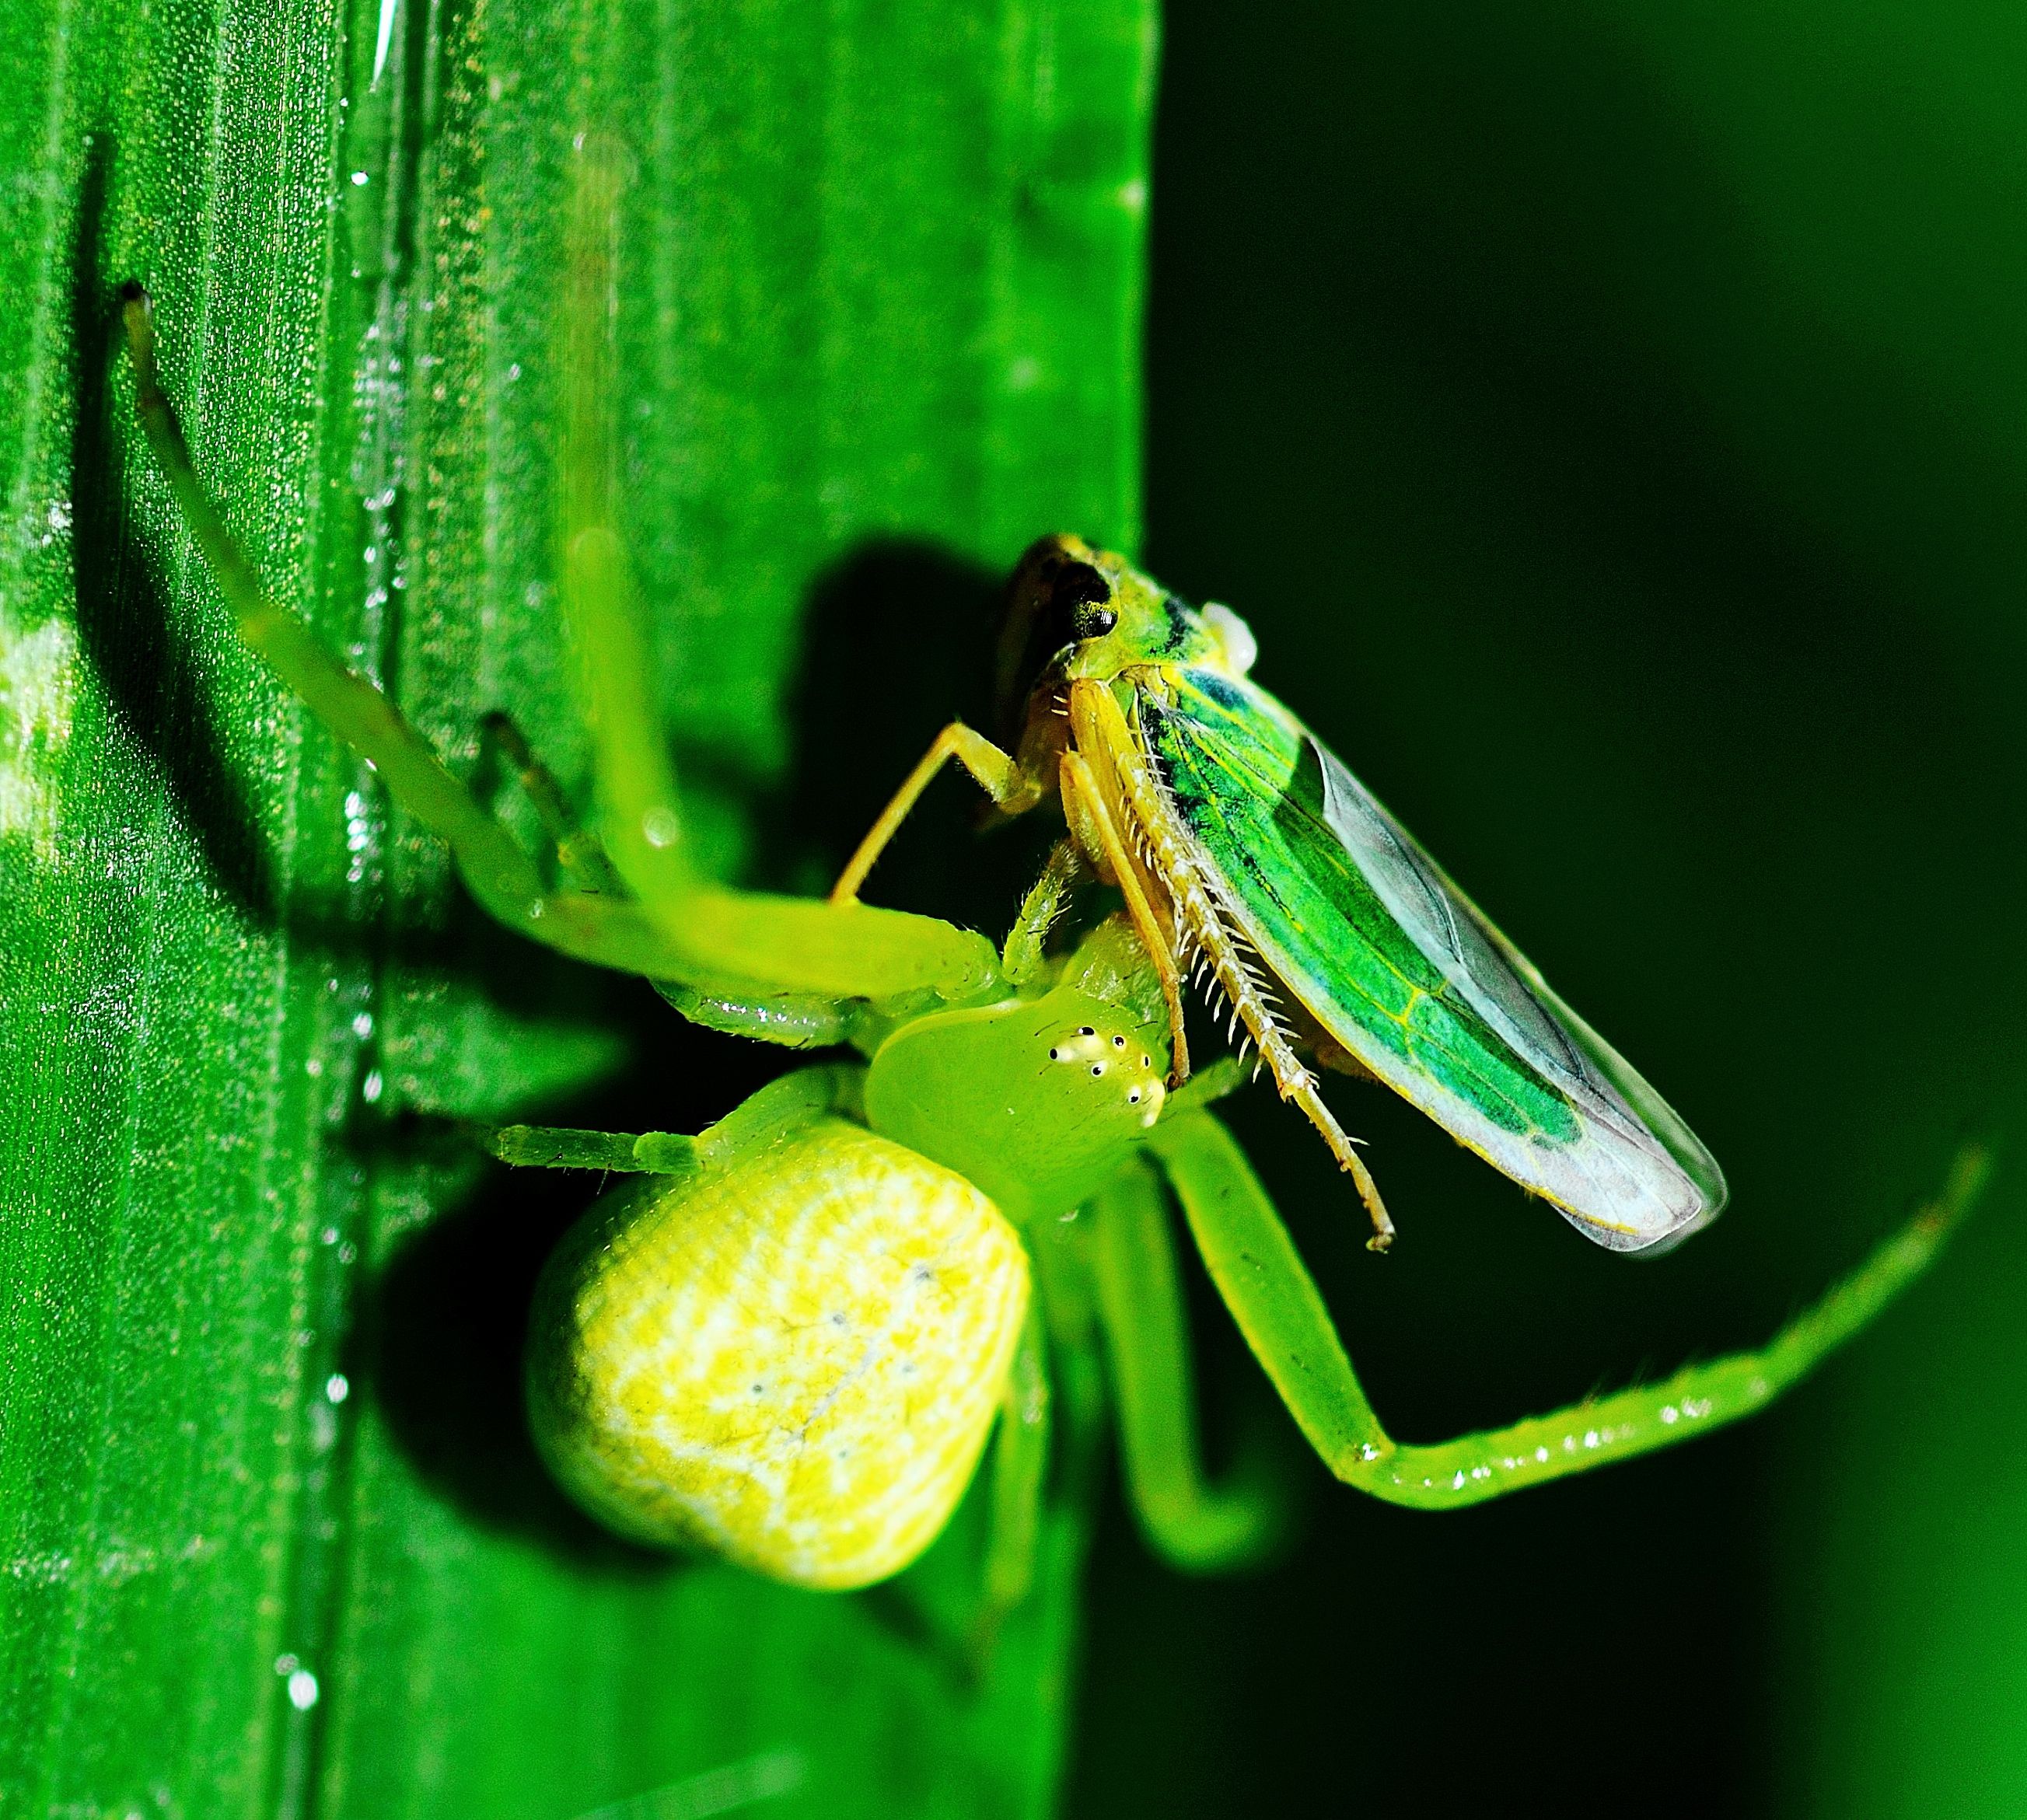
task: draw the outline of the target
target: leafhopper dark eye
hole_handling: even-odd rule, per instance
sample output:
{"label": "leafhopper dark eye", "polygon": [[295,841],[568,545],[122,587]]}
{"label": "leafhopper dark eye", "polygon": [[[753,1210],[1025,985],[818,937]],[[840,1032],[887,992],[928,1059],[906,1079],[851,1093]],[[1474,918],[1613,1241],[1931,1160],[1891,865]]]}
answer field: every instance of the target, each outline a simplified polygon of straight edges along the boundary
{"label": "leafhopper dark eye", "polygon": [[1050,617],[1065,629],[1071,637],[1080,641],[1104,636],[1117,626],[1118,615],[1111,604],[1112,589],[1101,572],[1089,564],[1073,561],[1062,563],[1051,580]]}
{"label": "leafhopper dark eye", "polygon": [[1002,732],[1009,740],[1017,740],[1032,690],[1045,672],[1077,645],[1111,632],[1119,622],[1111,585],[1100,569],[1088,559],[1089,548],[1073,537],[1055,536],[1041,539],[1025,553],[1010,581],[1007,616],[998,657],[995,696]]}

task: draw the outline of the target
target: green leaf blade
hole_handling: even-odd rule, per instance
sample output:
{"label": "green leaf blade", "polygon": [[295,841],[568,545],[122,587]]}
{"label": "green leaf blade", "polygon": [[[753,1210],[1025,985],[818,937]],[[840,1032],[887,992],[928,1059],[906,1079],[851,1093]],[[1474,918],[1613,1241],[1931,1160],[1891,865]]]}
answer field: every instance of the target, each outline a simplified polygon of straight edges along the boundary
{"label": "green leaf blade", "polygon": [[[518,1394],[504,1298],[428,1271],[529,1247],[529,1231],[456,1147],[403,1147],[397,1109],[496,1118],[588,1104],[624,1052],[598,981],[521,954],[472,924],[441,859],[239,648],[127,425],[124,381],[102,384],[103,308],[124,278],[149,283],[198,462],[274,592],[397,695],[457,770],[471,770],[482,713],[505,706],[569,782],[584,775],[552,593],[550,388],[564,157],[587,105],[610,106],[642,163],[630,203],[622,312],[631,508],[678,755],[707,770],[717,862],[735,867],[790,752],[789,681],[816,578],[873,537],[926,539],[991,565],[1059,523],[1130,543],[1136,525],[1139,214],[1105,198],[1144,191],[1152,13],[1122,4],[1066,20],[1019,5],[960,22],[928,5],[835,9],[820,31],[792,9],[631,4],[615,18],[526,3],[397,13],[379,79],[378,4],[222,18],[185,2],[116,18],[49,0],[1,24],[0,152],[33,179],[7,188],[0,278],[16,331],[0,349],[0,444],[10,508],[0,532],[0,1810],[567,1817],[768,1752],[794,1754],[803,1781],[774,1810],[844,1814],[1035,1811],[1060,1763],[1081,1520],[1073,1504],[1052,1517],[1044,1594],[975,1690],[925,1640],[970,1570],[962,1533],[907,1586],[867,1600],[799,1595],[706,1565],[669,1568],[604,1543],[522,1482],[507,1423]],[[932,725],[951,703],[911,700],[889,704]]]}

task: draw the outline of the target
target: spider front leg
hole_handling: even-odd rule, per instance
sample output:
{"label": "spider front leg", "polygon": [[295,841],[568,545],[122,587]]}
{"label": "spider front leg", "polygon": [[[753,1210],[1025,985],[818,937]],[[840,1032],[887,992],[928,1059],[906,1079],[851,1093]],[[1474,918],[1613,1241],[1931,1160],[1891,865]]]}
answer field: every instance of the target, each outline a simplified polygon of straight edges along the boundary
{"label": "spider front leg", "polygon": [[1397,1443],[1385,1433],[1363,1391],[1313,1283],[1239,1146],[1209,1114],[1187,1113],[1160,1126],[1151,1143],[1168,1172],[1211,1275],[1247,1341],[1310,1443],[1337,1478],[1387,1501],[1423,1508],[1453,1508],[1672,1444],[1759,1411],[1867,1324],[1925,1270],[1981,1192],[1990,1167],[1983,1150],[1968,1147],[1958,1157],[1940,1195],[1761,1349],[1734,1353],[1687,1368],[1662,1382],[1596,1398],[1509,1426],[1428,1446]]}
{"label": "spider front leg", "polygon": [[554,851],[558,866],[581,890],[608,896],[625,896],[625,889],[595,832],[580,826],[556,777],[540,759],[517,722],[503,710],[486,714],[481,723],[482,733],[514,768],[518,780]]}
{"label": "spider front leg", "polygon": [[[652,709],[635,595],[612,508],[609,314],[618,195],[617,153],[595,141],[578,154],[566,309],[563,594],[580,652],[600,783],[605,865],[596,862],[596,889],[551,888],[513,836],[450,771],[386,695],[336,660],[302,618],[271,599],[200,480],[157,370],[152,301],[138,285],[127,287],[121,312],[143,426],[165,478],[246,641],[319,718],[375,767],[394,802],[445,841],[476,901],[506,926],[580,959],[700,989],[796,994],[836,1002],[932,998],[960,1001],[994,987],[999,976],[989,943],[930,917],[726,889],[696,876],[689,862],[675,784]],[[522,769],[546,821],[562,823],[562,808],[526,751]]]}
{"label": "spider front leg", "polygon": [[1247,1484],[1213,1488],[1205,1482],[1194,1418],[1194,1395],[1187,1317],[1159,1175],[1150,1164],[1138,1157],[1098,1195],[1086,1213],[1093,1226],[1094,1272],[1131,1501],[1148,1542],[1171,1564],[1186,1572],[1230,1569],[1260,1555],[1279,1532],[1281,1513],[1266,1488]]}
{"label": "spider front leg", "polygon": [[563,430],[560,481],[564,600],[580,663],[597,776],[605,848],[618,872],[678,958],[662,976],[696,986],[747,987],[880,1001],[929,991],[949,999],[969,997],[997,980],[994,956],[983,939],[933,919],[870,908],[725,889],[698,876],[689,855],[685,818],[647,681],[653,672],[643,633],[644,611],[620,528],[613,337],[621,198],[626,179],[626,157],[607,135],[582,135],[574,154],[563,342]]}

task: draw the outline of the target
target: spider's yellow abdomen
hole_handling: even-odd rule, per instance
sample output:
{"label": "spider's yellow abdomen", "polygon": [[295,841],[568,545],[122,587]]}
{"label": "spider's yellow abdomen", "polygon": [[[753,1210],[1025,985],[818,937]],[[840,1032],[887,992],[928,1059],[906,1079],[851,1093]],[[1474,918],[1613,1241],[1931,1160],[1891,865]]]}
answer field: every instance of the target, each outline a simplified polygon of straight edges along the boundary
{"label": "spider's yellow abdomen", "polygon": [[941,1530],[970,1478],[995,1416],[1028,1302],[1030,1269],[1020,1239],[993,1203],[962,1176],[842,1118],[825,1117],[692,1176],[642,1178],[593,1207],[547,1266],[537,1296],[529,1364],[530,1408],[538,1445],[561,1481],[601,1521],[641,1541],[702,1546],[774,1578],[807,1586],[847,1589],[881,1579],[908,1564]]}

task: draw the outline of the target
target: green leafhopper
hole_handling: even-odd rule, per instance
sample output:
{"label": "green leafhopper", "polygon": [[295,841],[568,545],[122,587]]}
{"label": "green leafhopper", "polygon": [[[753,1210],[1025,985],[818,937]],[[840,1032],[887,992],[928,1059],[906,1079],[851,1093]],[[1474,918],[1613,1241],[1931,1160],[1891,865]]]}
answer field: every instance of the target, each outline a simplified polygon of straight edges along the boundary
{"label": "green leafhopper", "polygon": [[1634,1251],[1679,1239],[1720,1211],[1727,1192],[1717,1162],[1650,1086],[1571,1010],[1346,767],[1287,708],[1250,678],[1256,641],[1228,607],[1191,608],[1118,556],[1060,535],[1033,545],[1014,574],[1000,669],[1002,697],[1026,700],[1012,759],[962,725],[946,729],[855,856],[835,895],[851,899],[885,840],[946,755],[958,757],[1010,814],[1058,795],[1084,861],[1121,892],[1165,988],[1179,1077],[1187,1072],[1180,988],[1191,977],[1209,985],[1286,1098],[1301,1106],[1359,1185],[1383,1250],[1394,1227],[1364,1163],[1320,1096],[1309,1062],[1380,1080],[1603,1245]]}

